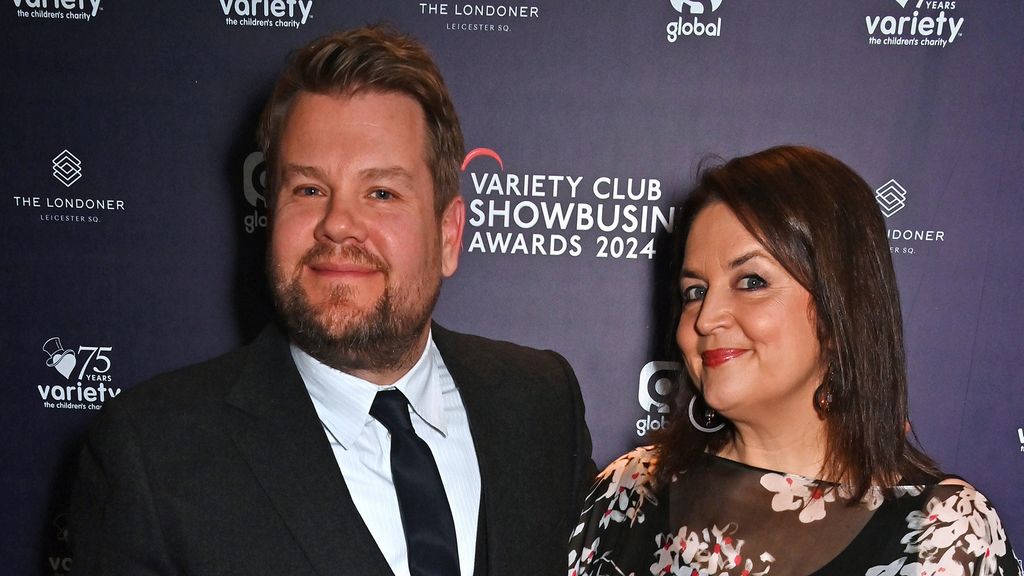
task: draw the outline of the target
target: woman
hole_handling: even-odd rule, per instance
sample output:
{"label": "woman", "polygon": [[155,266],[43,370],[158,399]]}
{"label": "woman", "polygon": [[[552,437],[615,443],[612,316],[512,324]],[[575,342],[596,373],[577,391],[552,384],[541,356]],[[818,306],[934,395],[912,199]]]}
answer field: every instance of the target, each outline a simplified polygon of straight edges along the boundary
{"label": "woman", "polygon": [[960,479],[942,475],[931,460],[907,440],[906,372],[898,294],[883,221],[868,185],[843,163],[817,150],[789,146],[770,149],[708,170],[681,211],[679,237],[684,239],[679,280],[677,341],[692,387],[681,387],[690,398],[680,402],[673,419],[652,446],[637,449],[612,463],[599,477],[571,540],[569,576],[628,574],[825,575],[1022,574],[998,518],[986,498]]}

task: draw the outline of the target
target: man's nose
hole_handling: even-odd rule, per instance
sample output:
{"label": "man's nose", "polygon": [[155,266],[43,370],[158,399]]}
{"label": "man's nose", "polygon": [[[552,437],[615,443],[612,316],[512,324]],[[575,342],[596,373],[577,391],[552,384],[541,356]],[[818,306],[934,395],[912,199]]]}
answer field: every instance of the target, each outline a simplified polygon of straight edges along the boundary
{"label": "man's nose", "polygon": [[348,240],[352,240],[362,243],[366,238],[367,227],[363,210],[357,202],[336,193],[328,198],[324,207],[324,211],[315,231],[316,239],[321,241],[341,244]]}

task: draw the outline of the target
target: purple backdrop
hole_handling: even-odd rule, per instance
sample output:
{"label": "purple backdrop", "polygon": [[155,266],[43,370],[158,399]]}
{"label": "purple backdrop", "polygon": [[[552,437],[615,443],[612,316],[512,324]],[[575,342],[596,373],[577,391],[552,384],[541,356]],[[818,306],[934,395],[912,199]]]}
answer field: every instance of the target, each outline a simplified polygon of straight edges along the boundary
{"label": "purple backdrop", "polygon": [[1018,266],[1024,261],[1024,5],[1019,0],[955,1],[762,2],[661,0],[631,4],[601,0],[509,4],[469,1],[440,3],[213,0],[203,2],[15,0],[0,8],[2,27],[2,170],[3,368],[8,396],[3,404],[0,566],[15,574],[66,574],[71,562],[62,528],[81,431],[106,398],[156,373],[223,352],[252,336],[268,316],[261,269],[265,222],[260,163],[253,141],[254,119],[288,51],[325,32],[385,19],[426,41],[440,62],[460,111],[469,149],[487,149],[468,162],[462,184],[470,219],[460,271],[445,286],[436,317],[451,328],[558,350],[574,364],[583,387],[599,466],[639,442],[661,422],[667,370],[658,331],[668,323],[663,303],[669,215],[690,184],[699,161],[711,154],[729,157],[781,143],[804,143],[825,149],[851,164],[876,189],[888,223],[904,303],[914,426],[924,446],[947,468],[968,478],[997,502],[1012,539],[1024,547],[1024,503],[1016,491],[1024,470],[1024,419]]}

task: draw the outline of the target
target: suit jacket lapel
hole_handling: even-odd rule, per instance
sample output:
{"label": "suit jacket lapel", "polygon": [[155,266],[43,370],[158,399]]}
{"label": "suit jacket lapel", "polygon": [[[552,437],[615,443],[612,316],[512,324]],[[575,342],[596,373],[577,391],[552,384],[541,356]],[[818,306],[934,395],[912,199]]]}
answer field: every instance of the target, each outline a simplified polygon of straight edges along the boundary
{"label": "suit jacket lapel", "polygon": [[495,371],[472,358],[472,351],[458,345],[456,336],[434,323],[432,328],[434,340],[459,391],[466,411],[481,473],[481,508],[479,516],[477,551],[475,566],[475,576],[499,573],[498,567],[492,563],[501,556],[495,548],[504,536],[502,519],[515,512],[498,508],[498,500],[492,495],[516,490],[515,479],[507,474],[509,450],[503,437],[503,427],[494,425],[493,420],[497,411],[502,411],[501,403],[494,400],[489,391],[491,384],[499,375]]}
{"label": "suit jacket lapel", "polygon": [[250,348],[250,360],[245,365],[226,401],[238,409],[227,423],[240,451],[317,572],[325,576],[343,571],[373,574],[391,574],[390,569],[353,503],[321,424],[299,374],[294,366],[285,338],[274,328],[268,328]]}

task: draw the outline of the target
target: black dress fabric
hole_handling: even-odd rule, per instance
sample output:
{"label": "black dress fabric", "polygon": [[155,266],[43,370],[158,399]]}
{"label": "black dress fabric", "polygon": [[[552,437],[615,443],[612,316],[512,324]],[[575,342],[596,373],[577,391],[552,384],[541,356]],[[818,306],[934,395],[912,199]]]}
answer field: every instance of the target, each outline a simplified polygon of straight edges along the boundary
{"label": "black dress fabric", "polygon": [[686,472],[677,475],[669,485],[655,489],[652,484],[656,455],[650,447],[641,447],[621,457],[603,471],[585,503],[580,521],[570,539],[568,576],[682,575],[687,576],[823,575],[916,576],[996,575],[1022,576],[1021,566],[1006,538],[999,516],[984,496],[975,489],[959,484],[919,484],[870,489],[864,498],[851,504],[851,491],[844,486],[749,466],[707,454]]}

